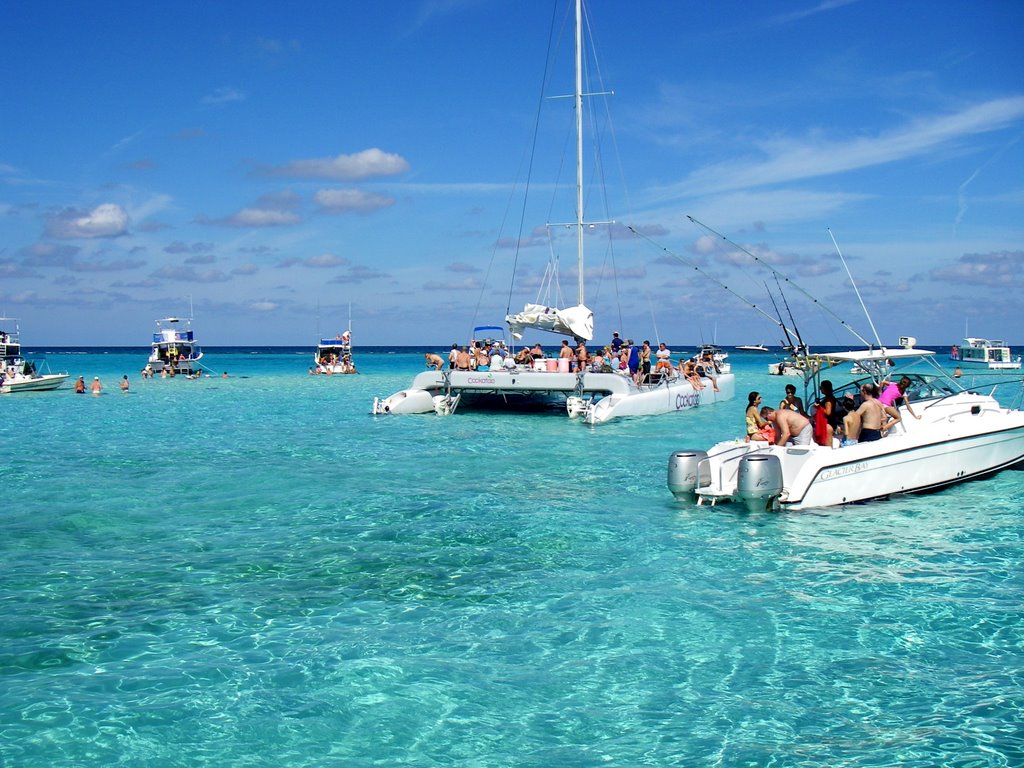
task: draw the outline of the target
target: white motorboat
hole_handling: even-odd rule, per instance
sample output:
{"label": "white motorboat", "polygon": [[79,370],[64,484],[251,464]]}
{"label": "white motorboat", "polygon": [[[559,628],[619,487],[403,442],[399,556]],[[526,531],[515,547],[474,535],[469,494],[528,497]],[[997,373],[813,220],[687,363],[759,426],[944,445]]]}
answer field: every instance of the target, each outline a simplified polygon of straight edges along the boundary
{"label": "white motorboat", "polygon": [[[805,378],[805,402],[815,401],[824,372],[837,366],[855,363],[871,375],[834,390],[840,400],[846,391],[857,392],[861,383],[906,377],[912,382],[906,393],[916,417],[911,416],[905,403],[899,409],[901,420],[880,440],[849,445],[772,445],[762,442],[723,441],[706,450],[677,451],[669,458],[668,485],[677,498],[696,499],[699,504],[739,503],[750,509],[802,509],[858,502],[901,494],[929,491],[1024,464],[1024,412],[1018,407],[1003,407],[992,395],[964,389],[935,363],[932,351],[915,348],[913,338],[902,338],[900,349],[879,348],[817,355],[819,364]],[[914,363],[930,363],[931,373],[920,374],[907,369]],[[1015,406],[1024,394],[1024,381],[1020,381]]]}
{"label": "white motorboat", "polygon": [[204,355],[195,341],[190,318],[185,320],[186,327],[182,329],[178,324],[182,321],[175,316],[156,320],[157,330],[153,334],[149,359],[146,368],[154,375],[165,375],[172,376],[179,375],[192,376],[202,371],[199,362]]}
{"label": "white motorboat", "polygon": [[[594,424],[625,416],[644,416],[672,413],[735,397],[734,375],[727,372],[692,383],[677,372],[652,374],[650,380],[639,382],[608,367],[572,372],[569,359],[541,358],[525,363],[509,363],[506,358],[497,370],[492,364],[477,370],[428,370],[417,375],[409,388],[373,402],[373,414],[427,413],[448,414],[480,404],[520,407],[553,401],[563,403],[569,416]],[[600,95],[600,88],[583,90],[582,0],[576,0],[574,119],[576,141],[575,222],[548,226],[560,229],[570,227],[575,229],[577,265],[577,305],[559,309],[539,301],[527,304],[521,312],[506,315],[505,321],[514,339],[519,340],[527,329],[557,333],[583,343],[593,338],[594,318],[584,298],[584,233],[599,223],[584,219],[583,152],[584,94]]]}
{"label": "white motorboat", "polygon": [[68,372],[53,373],[40,371],[37,361],[25,359],[22,355],[19,326],[14,318],[0,318],[0,357],[0,394],[34,391],[44,391],[60,388],[68,377]]}
{"label": "white motorboat", "polygon": [[768,348],[762,344],[758,344],[754,345],[740,345],[735,348],[740,351],[761,352],[769,352]]}
{"label": "white motorboat", "polygon": [[1001,340],[991,340],[974,337],[965,337],[961,345],[952,345],[949,359],[962,366],[977,367],[982,367],[994,370],[1016,370],[1021,368],[1021,356],[1013,357],[1010,348]]}
{"label": "white motorboat", "polygon": [[354,374],[358,373],[352,357],[351,338],[351,331],[347,330],[333,338],[323,338],[319,341],[314,356],[314,372],[318,374]]}

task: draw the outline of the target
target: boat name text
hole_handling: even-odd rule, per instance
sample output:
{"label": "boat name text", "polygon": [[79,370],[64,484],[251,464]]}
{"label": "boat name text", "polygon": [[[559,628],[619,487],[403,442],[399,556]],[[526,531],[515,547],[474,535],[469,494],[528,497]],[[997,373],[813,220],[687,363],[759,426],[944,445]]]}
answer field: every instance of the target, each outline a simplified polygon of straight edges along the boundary
{"label": "boat name text", "polygon": [[867,462],[861,462],[853,464],[847,465],[823,471],[820,476],[820,480],[827,480],[839,478],[859,473],[867,468]]}

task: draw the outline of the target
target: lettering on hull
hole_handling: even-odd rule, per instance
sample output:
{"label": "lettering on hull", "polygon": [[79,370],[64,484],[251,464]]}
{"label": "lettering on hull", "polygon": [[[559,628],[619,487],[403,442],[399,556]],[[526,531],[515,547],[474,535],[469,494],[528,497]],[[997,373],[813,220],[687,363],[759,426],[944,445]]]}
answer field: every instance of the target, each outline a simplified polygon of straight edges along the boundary
{"label": "lettering on hull", "polygon": [[822,471],[819,476],[822,481],[840,478],[860,473],[868,468],[868,462],[860,462],[852,464],[838,467]]}
{"label": "lettering on hull", "polygon": [[690,394],[677,394],[675,397],[675,410],[682,410],[697,407],[700,403],[700,395],[696,393],[692,393]]}

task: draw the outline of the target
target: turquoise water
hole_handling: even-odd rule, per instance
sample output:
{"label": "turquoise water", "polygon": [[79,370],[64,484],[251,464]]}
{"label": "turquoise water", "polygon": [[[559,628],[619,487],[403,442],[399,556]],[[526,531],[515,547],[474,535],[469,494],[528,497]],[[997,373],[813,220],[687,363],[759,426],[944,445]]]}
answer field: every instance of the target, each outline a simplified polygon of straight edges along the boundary
{"label": "turquoise water", "polygon": [[[145,351],[50,355],[50,365],[106,384],[101,397],[63,391],[0,397],[3,489],[0,505],[0,766],[19,766],[1018,766],[1024,764],[1024,508],[1024,472],[1009,472],[937,494],[806,513],[756,514],[678,504],[665,488],[669,452],[739,434],[748,388],[779,400],[788,380],[763,374],[768,355],[733,353],[738,400],[677,415],[588,427],[556,415],[369,416],[371,399],[401,389],[422,366],[422,352],[356,354],[362,376],[309,377],[310,351],[208,352],[204,362],[230,378],[140,381]],[[123,373],[131,375],[131,393],[116,391]]]}

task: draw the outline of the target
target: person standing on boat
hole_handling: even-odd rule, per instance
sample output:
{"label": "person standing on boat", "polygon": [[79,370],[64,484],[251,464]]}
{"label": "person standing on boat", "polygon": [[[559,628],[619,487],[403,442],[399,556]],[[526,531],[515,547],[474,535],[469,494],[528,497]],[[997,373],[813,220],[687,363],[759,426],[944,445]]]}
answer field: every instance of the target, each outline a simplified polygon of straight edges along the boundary
{"label": "person standing on boat", "polygon": [[583,372],[588,368],[590,360],[589,352],[588,351],[583,340],[580,340],[575,350],[575,357],[577,365],[577,371]]}
{"label": "person standing on boat", "polygon": [[618,356],[624,343],[620,336],[618,331],[614,331],[610,346],[615,355]]}
{"label": "person standing on boat", "polygon": [[451,345],[451,349],[448,356],[449,366],[449,370],[455,370],[457,366],[457,362],[459,353],[458,345],[454,343]]}
{"label": "person standing on boat", "polygon": [[[878,399],[878,388],[873,384],[863,384],[860,390],[863,402],[854,414],[859,425],[859,432],[856,438],[859,442],[871,442],[879,440],[888,433],[890,428],[901,421],[899,413],[894,407],[883,405]],[[853,440],[853,435],[847,435]]]}
{"label": "person standing on boat", "polygon": [[569,365],[571,369],[575,358],[574,350],[570,346],[568,340],[562,340],[562,345],[559,351],[559,359],[566,359],[570,361]]}

